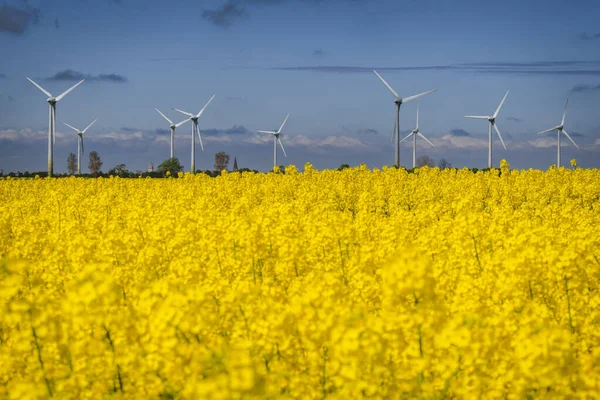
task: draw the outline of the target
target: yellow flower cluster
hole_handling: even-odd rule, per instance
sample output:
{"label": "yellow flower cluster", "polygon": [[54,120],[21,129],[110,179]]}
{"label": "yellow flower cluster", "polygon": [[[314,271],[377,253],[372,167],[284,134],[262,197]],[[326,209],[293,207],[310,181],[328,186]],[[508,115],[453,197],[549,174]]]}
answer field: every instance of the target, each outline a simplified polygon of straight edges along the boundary
{"label": "yellow flower cluster", "polygon": [[303,174],[291,165],[284,174],[225,173],[218,177],[184,175],[167,179],[41,179],[0,181],[0,398],[47,398],[91,399],[106,398],[258,399],[451,398],[595,398],[600,392],[600,170],[554,168],[548,171],[496,169],[486,172],[421,168],[412,173],[397,169],[369,170],[364,166],[337,171],[319,171],[309,167]]}

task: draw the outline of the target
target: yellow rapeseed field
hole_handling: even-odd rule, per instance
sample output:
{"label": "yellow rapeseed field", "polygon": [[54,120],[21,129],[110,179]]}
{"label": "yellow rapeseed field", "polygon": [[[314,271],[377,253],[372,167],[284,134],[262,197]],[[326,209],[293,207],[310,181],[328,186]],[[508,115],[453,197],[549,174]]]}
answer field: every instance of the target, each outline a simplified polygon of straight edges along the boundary
{"label": "yellow rapeseed field", "polygon": [[308,165],[303,173],[290,165],[285,174],[224,173],[218,178],[188,175],[164,179],[4,179],[0,183],[0,398],[42,398],[97,399],[101,398],[182,399],[292,398],[297,399],[415,398],[432,399],[515,398],[597,398],[600,391],[600,171],[580,169],[510,170],[505,167],[485,172],[420,168],[414,174],[401,169],[369,170],[363,166],[342,171],[316,171]]}

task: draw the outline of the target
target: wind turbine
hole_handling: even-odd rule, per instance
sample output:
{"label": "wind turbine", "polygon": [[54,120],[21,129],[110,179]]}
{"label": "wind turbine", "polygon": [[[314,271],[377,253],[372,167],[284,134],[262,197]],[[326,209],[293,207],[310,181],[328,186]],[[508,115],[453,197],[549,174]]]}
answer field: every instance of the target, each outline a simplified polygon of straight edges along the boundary
{"label": "wind turbine", "polygon": [[171,133],[170,150],[170,158],[174,158],[174,136],[176,128],[177,128],[182,125],[190,119],[187,119],[177,124],[176,124],[164,115],[161,111],[156,108],[155,109],[163,118],[169,122],[170,126]]}
{"label": "wind turbine", "polygon": [[210,99],[205,105],[197,114],[193,114],[177,109],[173,108],[173,110],[177,111],[189,117],[190,118],[182,122],[192,121],[193,125],[192,124],[191,143],[191,173],[195,175],[195,131],[197,133],[202,151],[204,151],[202,140],[198,123],[198,119],[202,114],[207,107],[209,105],[216,95],[213,95]]}
{"label": "wind turbine", "polygon": [[48,143],[48,177],[52,176],[53,172],[53,146],[55,141],[56,107],[56,103],[58,102],[82,83],[85,81],[82,80],[60,95],[56,97],[52,96],[52,94],[44,89],[39,85],[31,79],[27,77],[27,81],[28,80],[47,96],[48,96],[47,101],[49,104],[49,120]]}
{"label": "wind turbine", "polygon": [[77,164],[77,174],[80,175],[81,173],[81,156],[84,151],[83,136],[83,135],[97,120],[96,118],[93,122],[88,125],[85,129],[81,131],[78,129],[66,123],[62,123],[77,132],[78,137],[78,141]]}
{"label": "wind turbine", "polygon": [[395,97],[396,112],[394,130],[392,134],[392,141],[394,135],[396,135],[395,158],[395,166],[399,168],[400,162],[400,141],[399,137],[400,127],[399,128],[400,122],[399,117],[401,105],[412,100],[416,99],[420,97],[434,92],[439,89],[435,89],[415,95],[404,98],[401,98],[383,78],[374,70],[373,71],[377,76]]}
{"label": "wind turbine", "polygon": [[406,140],[411,136],[413,137],[413,169],[416,168],[416,137],[419,136],[426,141],[433,147],[435,147],[435,145],[430,141],[420,132],[419,127],[419,106],[417,109],[417,113],[416,128],[403,139],[399,142],[401,143]]}
{"label": "wind turbine", "polygon": [[505,150],[507,149],[495,121],[497,116],[509,93],[508,89],[505,95],[495,112],[492,116],[464,116],[467,118],[482,119],[486,119],[489,121],[488,150],[488,168],[492,168],[492,127],[494,128]]}
{"label": "wind turbine", "polygon": [[274,160],[273,167],[277,166],[277,142],[280,145],[285,157],[287,157],[287,155],[284,148],[282,143],[279,137],[284,126],[290,115],[289,112],[280,127],[277,131],[266,131],[260,130],[257,132],[264,133],[273,134],[274,142]]}
{"label": "wind turbine", "polygon": [[538,133],[537,135],[557,130],[558,147],[557,154],[557,168],[559,168],[561,163],[561,132],[572,142],[575,147],[579,149],[579,147],[574,141],[564,128],[564,126],[567,110],[568,102],[568,98],[565,105],[564,112],[561,123],[555,127],[546,130]]}

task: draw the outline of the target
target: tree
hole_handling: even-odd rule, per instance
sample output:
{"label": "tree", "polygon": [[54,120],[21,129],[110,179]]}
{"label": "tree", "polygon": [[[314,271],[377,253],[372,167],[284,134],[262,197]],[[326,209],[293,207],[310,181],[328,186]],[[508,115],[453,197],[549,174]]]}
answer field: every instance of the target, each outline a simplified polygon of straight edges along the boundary
{"label": "tree", "polygon": [[157,171],[165,175],[167,171],[169,171],[171,175],[175,175],[179,172],[183,171],[183,166],[178,159],[179,158],[173,157],[175,158],[170,158],[162,162],[158,167]]}
{"label": "tree", "polygon": [[344,164],[346,163],[342,164],[341,165],[338,169],[340,171],[344,170],[345,169],[350,168],[350,165],[348,164]]}
{"label": "tree", "polygon": [[112,169],[108,171],[109,175],[115,175],[121,177],[126,177],[129,173],[129,171],[127,169],[125,164],[120,164],[116,166]]}
{"label": "tree", "polygon": [[444,158],[443,158],[439,161],[438,166],[439,167],[441,171],[442,170],[449,168],[452,168],[452,164]]}
{"label": "tree", "polygon": [[418,167],[422,167],[427,166],[432,168],[435,167],[435,160],[430,157],[426,155],[422,155],[417,158],[416,162],[416,166]]}
{"label": "tree", "polygon": [[215,160],[214,167],[216,171],[220,171],[225,170],[227,169],[230,157],[229,155],[224,152],[220,152],[215,154]]}
{"label": "tree", "polygon": [[100,170],[103,164],[97,152],[93,151],[89,153],[89,161],[88,168],[90,172],[93,176],[97,176],[100,172]]}
{"label": "tree", "polygon": [[77,159],[75,154],[74,153],[70,153],[67,159],[67,161],[68,173],[71,175],[75,174],[75,172],[77,169]]}

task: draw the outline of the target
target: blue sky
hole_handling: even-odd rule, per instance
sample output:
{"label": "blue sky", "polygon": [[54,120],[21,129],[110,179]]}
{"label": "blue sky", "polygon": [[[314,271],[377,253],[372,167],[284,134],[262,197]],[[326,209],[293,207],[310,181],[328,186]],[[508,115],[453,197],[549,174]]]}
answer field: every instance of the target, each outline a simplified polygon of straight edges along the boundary
{"label": "blue sky", "polygon": [[[86,76],[87,81],[58,104],[55,171],[65,172],[67,154],[76,151],[77,139],[61,122],[83,128],[95,118],[100,118],[86,136],[86,151],[97,150],[104,161],[104,171],[122,162],[134,171],[169,158],[167,123],[153,110],[156,106],[176,121],[183,120],[171,107],[197,112],[213,94],[218,95],[200,120],[206,152],[197,151],[197,167],[211,169],[216,151],[225,151],[242,166],[266,171],[272,164],[271,138],[255,133],[256,129],[276,129],[288,112],[292,113],[282,138],[289,157],[280,161],[300,165],[310,160],[319,169],[364,162],[372,168],[392,164],[394,155],[389,139],[393,126],[393,97],[370,70],[376,68],[402,97],[435,88],[439,91],[421,100],[421,129],[438,147],[418,146],[417,153],[450,160],[454,166],[484,167],[487,162],[487,123],[463,118],[467,114],[492,114],[507,89],[511,91],[498,120],[508,151],[494,138],[494,163],[505,157],[517,168],[547,168],[556,159],[556,134],[539,137],[535,133],[559,124],[566,97],[570,98],[566,127],[580,147],[580,151],[563,139],[563,164],[576,157],[580,166],[600,168],[600,123],[597,118],[600,100],[600,2],[593,0],[507,0],[500,2],[461,0],[390,1],[382,0],[269,0],[199,1],[84,0],[38,1],[7,0],[0,5],[0,170],[45,170],[48,111],[44,96],[24,78],[29,76],[56,95]],[[189,167],[191,124],[176,131],[176,156]],[[401,131],[414,128],[417,103],[412,101],[401,108]],[[401,164],[411,165],[411,144],[402,143]]]}

